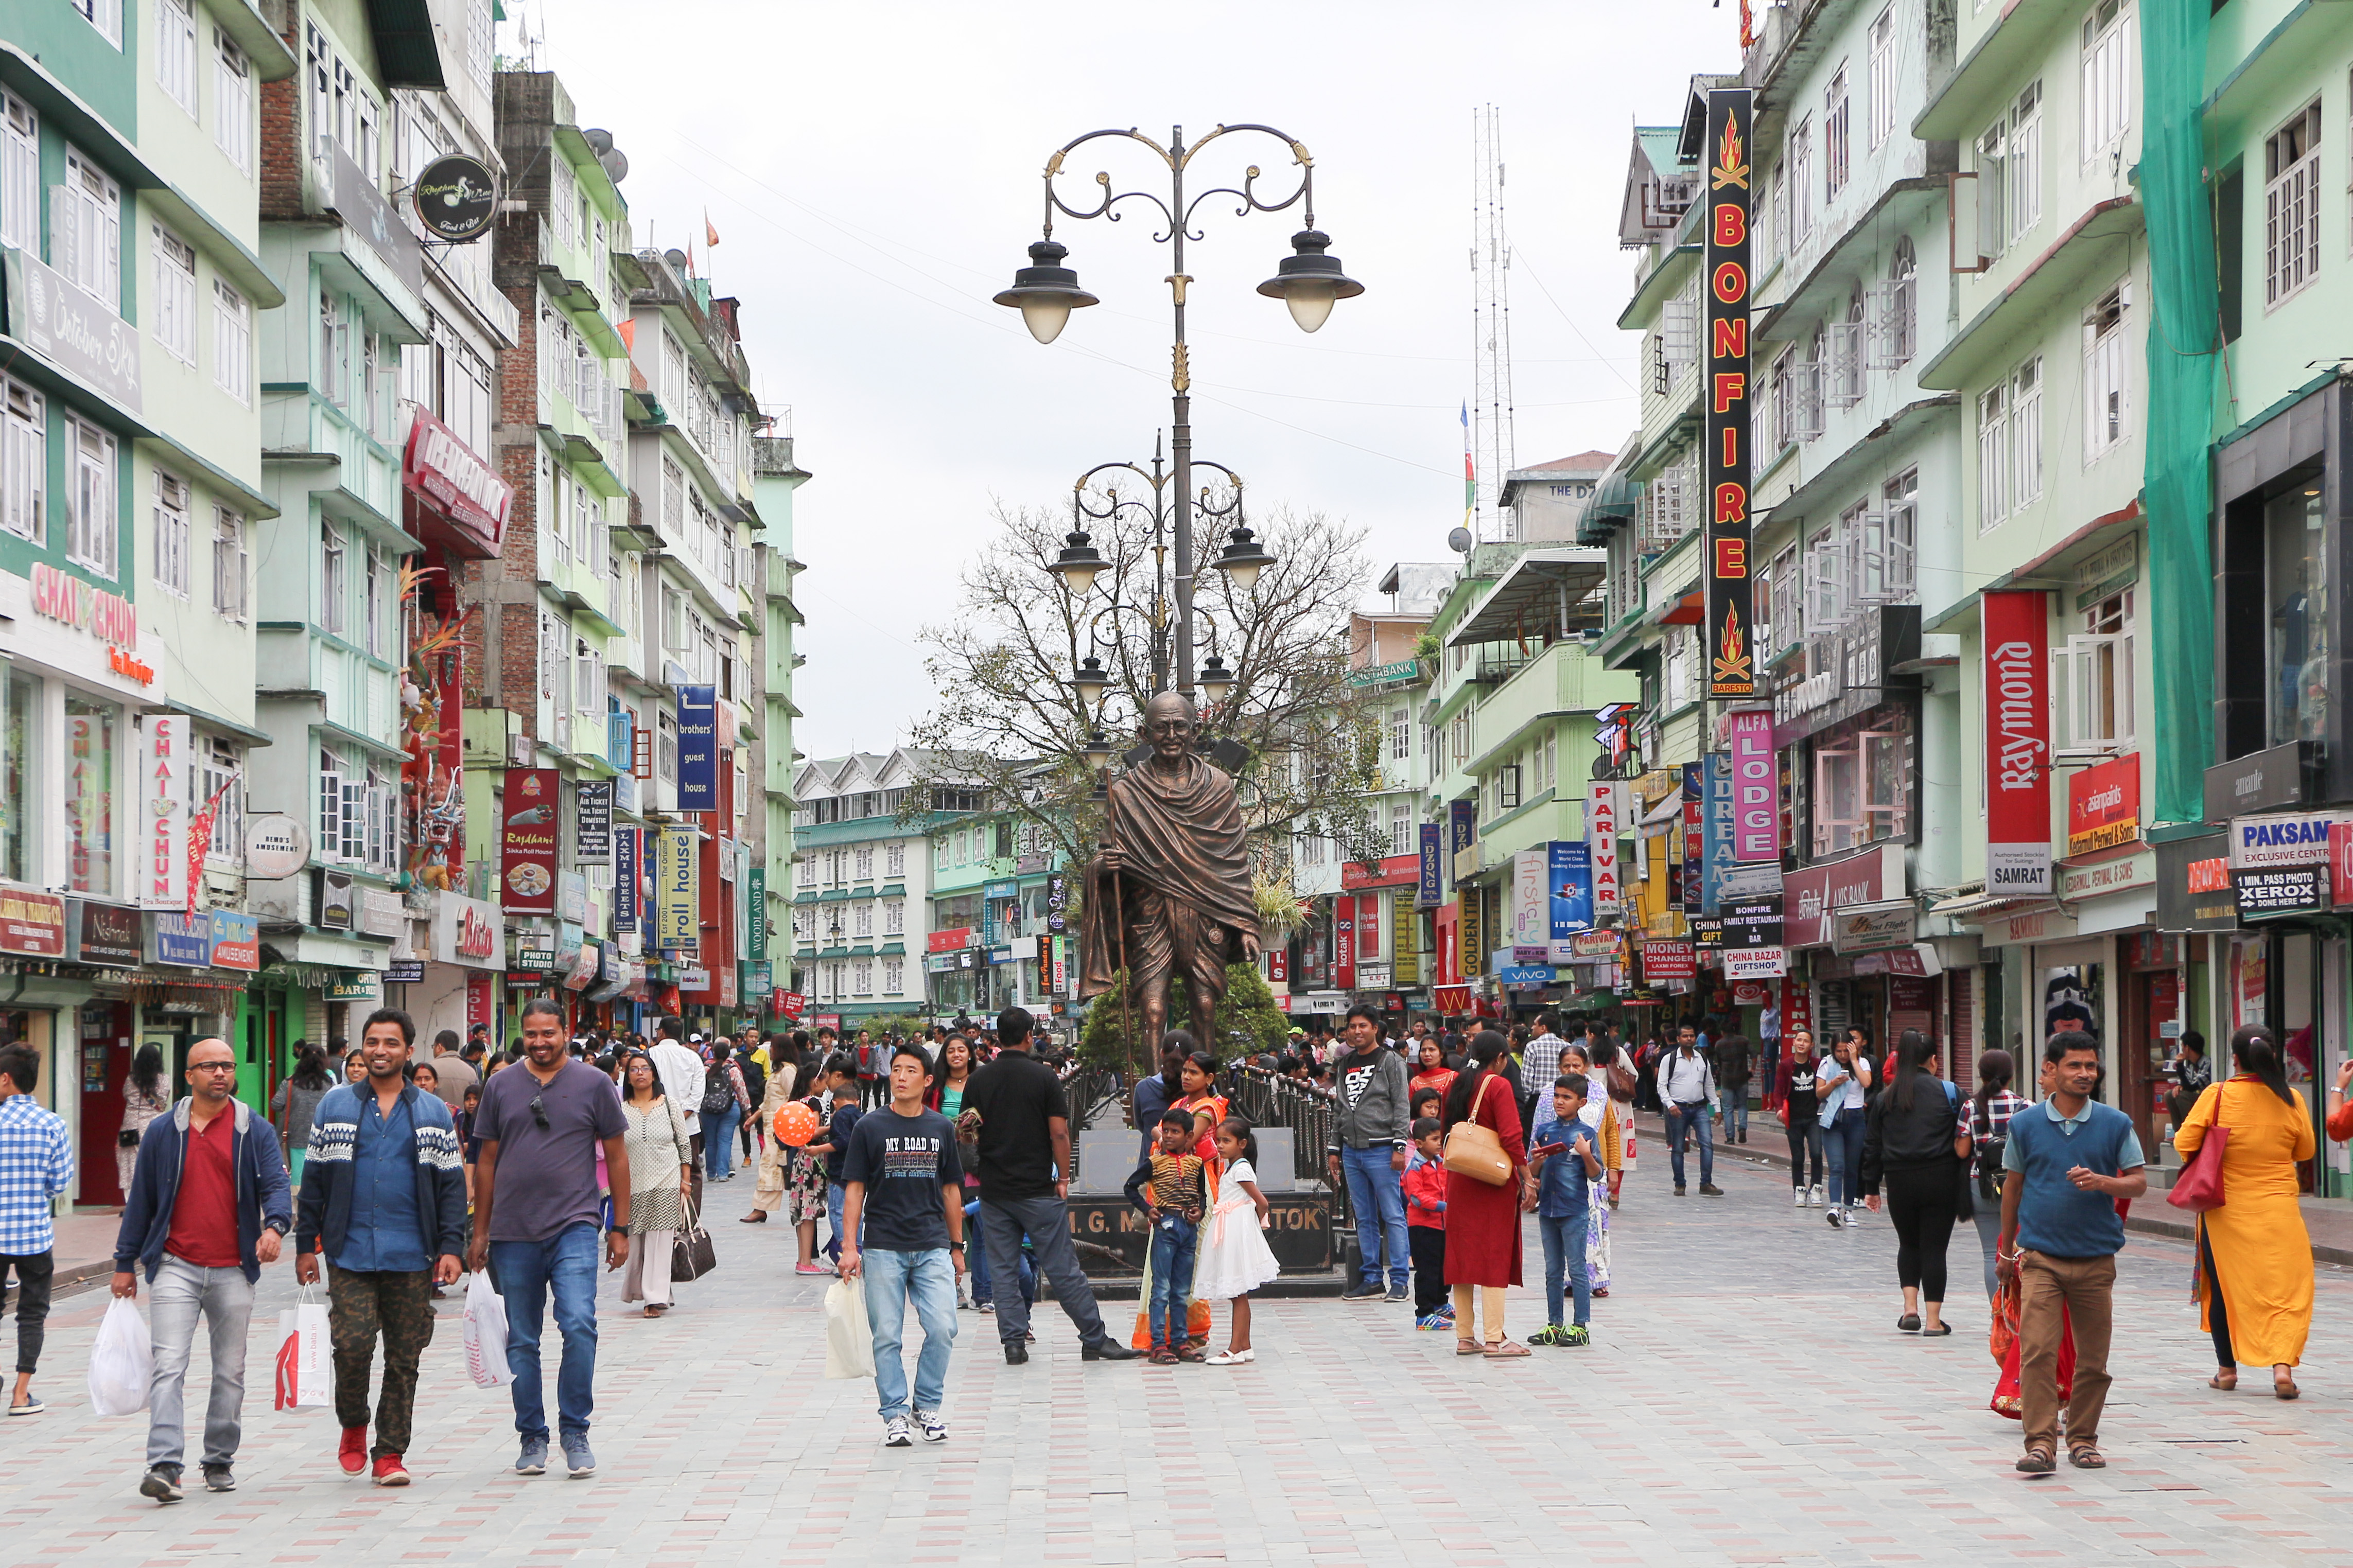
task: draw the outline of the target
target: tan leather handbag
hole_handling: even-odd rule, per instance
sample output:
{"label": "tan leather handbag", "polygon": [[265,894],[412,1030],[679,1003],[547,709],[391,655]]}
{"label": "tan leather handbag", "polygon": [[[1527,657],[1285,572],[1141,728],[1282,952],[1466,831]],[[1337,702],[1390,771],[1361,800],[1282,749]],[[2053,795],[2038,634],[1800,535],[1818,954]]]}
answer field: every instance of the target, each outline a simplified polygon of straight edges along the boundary
{"label": "tan leather handbag", "polygon": [[[1441,1163],[1449,1172],[1463,1174],[1490,1186],[1504,1186],[1512,1180],[1513,1165],[1494,1131],[1469,1119],[1449,1128],[1442,1147]],[[1479,1097],[1471,1109],[1474,1118],[1495,1079],[1492,1073],[1481,1083]]]}

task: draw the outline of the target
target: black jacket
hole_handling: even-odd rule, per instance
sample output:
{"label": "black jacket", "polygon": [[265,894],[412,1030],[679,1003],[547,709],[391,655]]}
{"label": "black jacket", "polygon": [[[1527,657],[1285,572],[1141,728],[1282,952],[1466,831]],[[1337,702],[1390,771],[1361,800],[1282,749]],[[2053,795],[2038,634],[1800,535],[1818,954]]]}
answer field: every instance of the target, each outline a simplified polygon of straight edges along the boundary
{"label": "black jacket", "polygon": [[1898,1086],[1891,1083],[1872,1100],[1868,1110],[1861,1175],[1863,1194],[1877,1195],[1882,1177],[1887,1172],[1957,1166],[1954,1143],[1960,1128],[1961,1101],[1954,1086],[1926,1072],[1918,1072],[1912,1084],[1912,1105],[1908,1111],[1899,1103]]}

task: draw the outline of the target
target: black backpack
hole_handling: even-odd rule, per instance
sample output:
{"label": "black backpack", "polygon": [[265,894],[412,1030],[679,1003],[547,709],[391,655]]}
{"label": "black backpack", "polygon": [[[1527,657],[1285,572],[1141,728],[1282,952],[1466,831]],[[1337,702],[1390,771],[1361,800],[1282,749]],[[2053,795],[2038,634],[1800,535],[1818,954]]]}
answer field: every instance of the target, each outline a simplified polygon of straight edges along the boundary
{"label": "black backpack", "polygon": [[734,1093],[723,1065],[713,1065],[706,1069],[705,1089],[698,1108],[702,1114],[720,1115],[734,1102]]}

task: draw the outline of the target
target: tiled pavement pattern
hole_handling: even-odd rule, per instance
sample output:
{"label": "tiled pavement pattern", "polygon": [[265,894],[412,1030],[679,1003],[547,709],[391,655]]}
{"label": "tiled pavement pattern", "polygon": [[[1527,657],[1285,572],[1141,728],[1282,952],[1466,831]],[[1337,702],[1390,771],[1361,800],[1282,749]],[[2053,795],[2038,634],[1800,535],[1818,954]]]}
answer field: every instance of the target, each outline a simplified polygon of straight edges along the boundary
{"label": "tiled pavement pattern", "polygon": [[[270,1270],[252,1345],[240,1490],[161,1509],[136,1497],[142,1422],[93,1418],[80,1385],[103,1289],[60,1302],[41,1382],[51,1413],[0,1425],[0,1565],[609,1563],[634,1568],[718,1563],[2353,1563],[2345,1505],[2353,1370],[2330,1352],[2353,1322],[2353,1281],[2325,1269],[2303,1400],[2276,1403],[2259,1371],[2235,1396],[2206,1391],[2205,1343],[2183,1299],[2187,1249],[2136,1239],[2125,1258],[2106,1470],[2026,1481],[2011,1472],[2019,1429],[1984,1408],[1991,1383],[1973,1233],[1955,1237],[1956,1336],[1930,1342],[1894,1332],[1893,1239],[1883,1217],[1845,1233],[1790,1208],[1784,1173],[1723,1161],[1724,1199],[1672,1198],[1654,1141],[1618,1215],[1613,1298],[1596,1305],[1594,1347],[1501,1364],[1455,1359],[1449,1336],[1411,1332],[1403,1309],[1304,1300],[1261,1306],[1251,1368],[1085,1366],[1058,1310],[1041,1314],[1037,1359],[1021,1370],[1002,1365],[987,1321],[965,1313],[950,1385],[948,1445],[883,1450],[868,1384],[823,1382],[820,1281],[791,1276],[789,1229],[738,1226],[749,1179],[712,1189],[723,1266],[659,1322],[622,1315],[607,1275],[594,1482],[501,1474],[513,1454],[506,1395],[467,1384],[454,1316],[427,1354],[410,1489],[381,1491],[334,1468],[332,1412],[271,1413],[266,1372],[290,1268]],[[1538,1326],[1540,1292],[1514,1293],[1514,1333]]]}

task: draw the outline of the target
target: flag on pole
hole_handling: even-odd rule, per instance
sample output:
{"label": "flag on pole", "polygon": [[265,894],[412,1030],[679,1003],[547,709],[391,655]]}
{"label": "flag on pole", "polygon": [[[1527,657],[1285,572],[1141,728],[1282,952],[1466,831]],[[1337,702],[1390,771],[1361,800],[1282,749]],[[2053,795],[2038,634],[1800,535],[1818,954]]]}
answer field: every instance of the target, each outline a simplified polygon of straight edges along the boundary
{"label": "flag on pole", "polygon": [[720,243],[720,237],[711,222],[706,209],[704,214],[706,236],[706,248],[714,247]]}
{"label": "flag on pole", "polygon": [[1476,484],[1472,456],[1472,446],[1471,426],[1466,398],[1461,406],[1461,422],[1463,428],[1465,479],[1466,483],[1465,524],[1469,524],[1475,510],[1476,495]]}
{"label": "flag on pole", "polygon": [[192,917],[195,914],[203,879],[203,872],[220,803],[232,786],[239,782],[238,775],[230,775],[191,820],[186,841],[187,890],[186,915]]}

